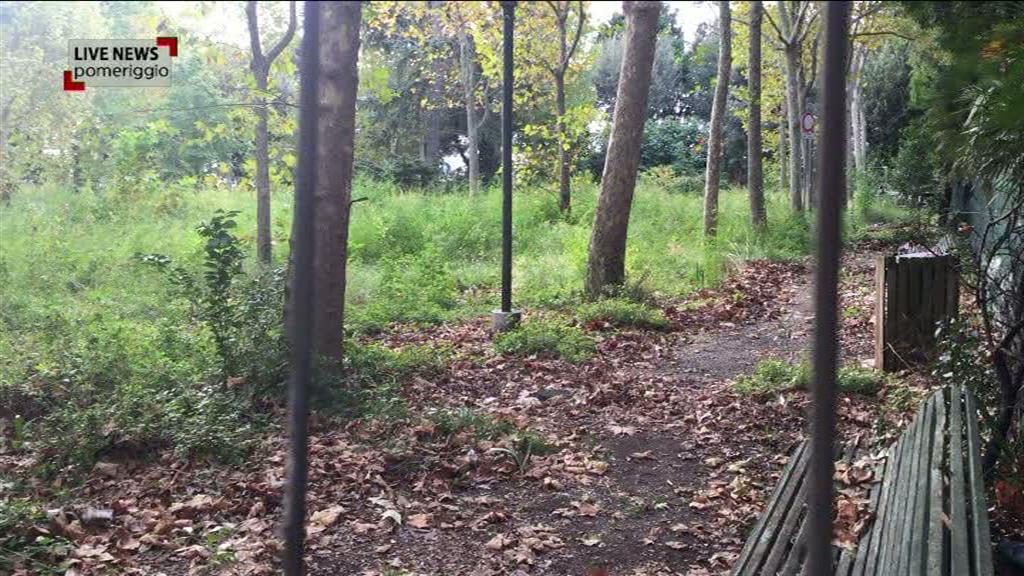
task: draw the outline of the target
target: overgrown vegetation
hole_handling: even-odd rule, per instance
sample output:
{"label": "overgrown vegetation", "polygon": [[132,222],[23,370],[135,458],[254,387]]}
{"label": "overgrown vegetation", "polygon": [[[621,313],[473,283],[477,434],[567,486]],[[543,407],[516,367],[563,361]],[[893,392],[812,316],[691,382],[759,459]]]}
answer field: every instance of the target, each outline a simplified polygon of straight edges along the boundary
{"label": "overgrown vegetation", "polygon": [[[808,389],[811,383],[812,375],[810,364],[807,360],[794,364],[778,359],[764,359],[756,365],[753,373],[736,379],[733,386],[739,393],[756,395],[776,393],[794,389]],[[840,391],[853,394],[874,395],[880,390],[884,382],[884,375],[875,371],[849,365],[840,367],[837,376],[837,386]]]}
{"label": "overgrown vegetation", "polygon": [[512,330],[498,334],[494,340],[494,349],[500,353],[522,355],[548,354],[573,363],[580,363],[589,359],[595,352],[595,342],[582,330],[562,319],[553,317],[543,317],[527,320]]}
{"label": "overgrown vegetation", "polygon": [[19,566],[30,566],[33,572],[39,574],[59,574],[65,571],[61,561],[68,557],[74,545],[64,538],[39,529],[47,524],[46,515],[41,505],[26,498],[19,498],[7,493],[7,487],[0,483],[5,493],[0,494],[0,570],[8,570],[12,572]]}
{"label": "overgrown vegetation", "polygon": [[669,323],[661,310],[642,303],[622,298],[606,298],[592,302],[586,303],[577,308],[576,313],[580,321],[586,324],[595,323],[606,323],[616,327],[631,327],[651,329],[665,329]]}
{"label": "overgrown vegetation", "polygon": [[[195,455],[239,456],[259,419],[247,404],[281,397],[287,359],[282,324],[285,267],[255,265],[252,213],[244,196],[216,188],[198,194],[181,191],[175,210],[157,210],[145,197],[130,201],[89,191],[74,193],[25,187],[0,212],[5,239],[0,278],[5,293],[0,312],[5,329],[0,339],[0,404],[9,422],[17,415],[28,444],[55,456],[47,460],[54,470],[66,464],[86,464],[109,450],[162,445]],[[524,305],[573,310],[581,322],[660,329],[666,326],[664,315],[649,302],[717,283],[729,261],[755,257],[798,258],[807,253],[807,225],[786,208],[784,197],[771,197],[769,232],[758,235],[746,224],[746,195],[737,189],[723,195],[719,241],[710,245],[690,242],[699,232],[700,197],[666,191],[653,183],[641,185],[630,230],[629,282],[618,297],[587,303],[580,298],[594,187],[578,186],[572,219],[562,218],[547,195],[525,191],[517,196],[515,219],[515,300]],[[355,206],[352,224],[348,306],[352,334],[384,330],[391,322],[437,323],[482,314],[494,306],[500,248],[499,195],[492,192],[470,199],[460,195],[404,192],[385,184],[362,179],[355,192],[370,199]],[[400,350],[353,345],[344,376],[322,374],[319,401],[343,414],[400,418],[406,410],[398,392],[401,379],[413,370],[430,370],[443,359],[444,351]],[[521,328],[497,339],[496,350],[511,354],[550,354],[576,363],[593,355],[593,340],[569,321],[546,317],[528,320]],[[274,212],[288,218],[288,204],[281,199]]]}

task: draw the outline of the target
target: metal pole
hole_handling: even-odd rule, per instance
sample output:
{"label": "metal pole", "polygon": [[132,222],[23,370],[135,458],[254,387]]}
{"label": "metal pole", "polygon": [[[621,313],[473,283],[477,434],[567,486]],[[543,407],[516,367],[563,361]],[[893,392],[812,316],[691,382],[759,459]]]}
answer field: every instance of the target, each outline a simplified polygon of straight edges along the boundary
{"label": "metal pole", "polygon": [[303,555],[306,486],[308,478],[308,403],[311,366],[311,352],[314,251],[314,191],[316,184],[317,135],[318,108],[320,7],[318,2],[306,2],[304,8],[304,31],[302,45],[298,153],[293,231],[294,261],[291,291],[292,329],[291,378],[289,390],[289,433],[290,439],[283,527],[284,539],[283,570],[287,576],[301,576],[305,573]]}
{"label": "metal pole", "polygon": [[845,193],[846,180],[845,173],[845,68],[850,7],[847,1],[824,2],[825,37],[822,66],[823,104],[818,179],[817,265],[815,283],[815,308],[816,322],[813,360],[814,372],[811,427],[812,447],[808,509],[808,575],[823,576],[833,574],[831,558],[833,463],[836,422],[836,405],[838,273],[841,253],[841,200]]}
{"label": "metal pole", "polygon": [[513,179],[512,156],[513,107],[512,99],[513,91],[513,42],[515,2],[505,1],[502,3],[503,15],[503,91],[502,114],[502,160],[503,194],[502,221],[503,231],[501,312],[508,313],[512,312],[511,293],[512,271],[512,189]]}

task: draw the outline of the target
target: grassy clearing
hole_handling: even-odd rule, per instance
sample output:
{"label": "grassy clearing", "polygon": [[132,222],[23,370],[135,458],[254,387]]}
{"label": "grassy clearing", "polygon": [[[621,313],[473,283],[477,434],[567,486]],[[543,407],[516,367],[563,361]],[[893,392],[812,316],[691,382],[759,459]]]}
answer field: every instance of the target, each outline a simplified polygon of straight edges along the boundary
{"label": "grassy clearing", "polygon": [[545,353],[572,363],[586,362],[595,352],[595,342],[581,329],[560,318],[552,317],[542,317],[527,320],[512,330],[498,334],[494,339],[495,350],[501,353],[525,356]]}
{"label": "grassy clearing", "polygon": [[608,298],[586,303],[576,308],[576,314],[581,322],[588,324],[594,322],[602,322],[617,327],[631,327],[660,330],[668,327],[668,322],[663,311],[643,303],[623,298]]}
{"label": "grassy clearing", "polygon": [[[260,411],[247,408],[254,399],[280,396],[285,364],[280,315],[291,196],[277,194],[273,207],[276,267],[263,271],[255,263],[253,194],[223,189],[201,190],[171,185],[154,197],[24,187],[0,211],[0,292],[0,426],[10,427],[20,414],[18,442],[46,454],[51,467],[89,463],[109,449],[171,445],[185,454],[229,457],[243,453],[252,430],[262,425]],[[649,304],[719,282],[729,263],[750,258],[793,259],[808,253],[808,228],[804,217],[788,211],[784,194],[769,194],[770,230],[759,234],[748,225],[746,191],[731,189],[722,194],[719,236],[713,243],[701,240],[701,197],[664,190],[656,180],[640,178],[632,213],[627,258],[629,284],[613,299],[585,304],[581,292],[597,186],[578,181],[571,215],[559,214],[553,194],[540,190],[523,190],[515,196],[514,297],[518,306],[557,309],[565,320],[535,319],[495,342],[499,352],[518,354],[551,353],[575,363],[593,354],[593,342],[577,325],[597,319],[615,326],[661,328],[665,318]],[[435,323],[482,315],[498,304],[501,194],[493,188],[473,197],[458,193],[408,192],[380,182],[359,180],[353,195],[368,199],[353,206],[346,321],[352,334],[373,333],[393,322]],[[349,349],[350,374],[344,384],[332,375],[322,375],[323,404],[345,415],[400,418],[406,414],[397,383],[412,370],[429,370],[444,358],[421,351],[390,352],[354,346]],[[166,272],[171,265],[197,274],[204,266],[203,239],[196,230],[218,210],[236,211],[238,246],[246,253],[243,273],[230,281],[215,324]],[[858,213],[870,214],[874,205],[865,200]],[[158,253],[173,263],[162,269]],[[224,348],[231,348],[231,362],[224,361]]]}
{"label": "grassy clearing", "polygon": [[[794,364],[778,359],[764,359],[757,364],[753,373],[747,376],[740,376],[734,383],[734,389],[743,394],[757,395],[777,393],[795,389],[809,389],[812,377],[811,365],[806,361]],[[846,393],[868,395],[875,395],[882,388],[885,376],[879,372],[854,366],[843,366],[838,370],[837,381],[839,390]]]}

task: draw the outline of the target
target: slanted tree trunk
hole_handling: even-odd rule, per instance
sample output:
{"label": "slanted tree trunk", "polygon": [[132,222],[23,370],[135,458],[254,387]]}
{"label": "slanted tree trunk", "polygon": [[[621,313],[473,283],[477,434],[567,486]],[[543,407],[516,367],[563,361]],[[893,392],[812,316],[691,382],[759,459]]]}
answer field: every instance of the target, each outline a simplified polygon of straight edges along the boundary
{"label": "slanted tree trunk", "polygon": [[705,236],[714,237],[717,233],[717,220],[719,193],[719,183],[721,174],[722,134],[724,119],[727,113],[727,104],[728,88],[731,71],[731,20],[729,0],[720,0],[719,7],[720,44],[718,62],[717,77],[711,116],[704,200],[703,231]]}
{"label": "slanted tree trunk", "polygon": [[358,53],[360,41],[361,2],[326,2],[321,4],[321,43],[320,120],[317,128],[318,142],[317,177],[315,192],[315,211],[314,308],[316,312],[313,335],[314,350],[319,357],[340,362],[343,351],[344,300],[346,285],[347,245],[351,199],[355,126],[355,111],[358,81]]}
{"label": "slanted tree trunk", "polygon": [[589,249],[586,291],[592,297],[599,296],[609,285],[621,285],[624,281],[625,254],[628,222],[639,163],[657,32],[657,26],[661,5],[656,1],[623,1],[623,9],[626,20],[625,43],[610,137]]}
{"label": "slanted tree trunk", "polygon": [[255,101],[257,120],[254,146],[256,165],[257,219],[257,251],[260,262],[270,264],[272,255],[270,201],[268,115],[266,93],[268,88],[270,67],[294,36],[296,25],[296,8],[294,0],[290,4],[290,14],[289,23],[284,35],[265,55],[262,50],[258,22],[258,10],[256,1],[251,0],[246,3],[246,12],[251,48],[251,59],[250,66],[255,78],[257,94]]}
{"label": "slanted tree trunk", "polygon": [[[435,71],[426,93],[427,105],[424,110],[422,127],[423,131],[423,139],[420,152],[421,161],[436,171],[441,159],[440,153],[442,116],[444,105],[444,80],[442,74]],[[428,0],[427,5],[430,10],[430,35],[436,38],[444,37],[440,17],[436,12],[441,3],[437,0]]]}
{"label": "slanted tree trunk", "polygon": [[747,176],[752,224],[759,229],[765,229],[767,222],[763,186],[762,146],[761,103],[761,38],[762,6],[760,0],[754,0],[750,7],[748,69],[748,89],[750,101],[748,124],[748,153]]}

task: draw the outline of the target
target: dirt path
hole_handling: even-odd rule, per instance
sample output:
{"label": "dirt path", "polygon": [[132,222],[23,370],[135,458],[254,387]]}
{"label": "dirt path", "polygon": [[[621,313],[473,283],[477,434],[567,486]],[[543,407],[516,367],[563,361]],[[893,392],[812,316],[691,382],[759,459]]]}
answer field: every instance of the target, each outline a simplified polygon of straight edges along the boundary
{"label": "dirt path", "polygon": [[[812,314],[807,269],[801,265],[755,262],[732,276],[719,289],[706,290],[666,310],[673,329],[663,332],[625,330],[596,332],[598,355],[580,366],[548,358],[514,358],[494,354],[485,323],[394,332],[384,339],[385,345],[444,344],[455,348],[455,358],[441,373],[412,378],[402,390],[413,414],[426,415],[440,406],[476,418],[472,427],[443,435],[425,418],[417,424],[315,422],[311,448],[309,559],[311,574],[407,575],[698,575],[727,573],[802,429],[806,399],[800,390],[765,398],[739,395],[730,382],[767,357],[797,360],[806,352]],[[279,549],[274,529],[279,517],[285,458],[284,436],[269,434],[248,464],[232,467],[183,462],[168,454],[153,462],[123,462],[95,473],[76,497],[76,505],[114,508],[113,525],[78,527],[74,536],[79,574],[105,573],[114,564],[125,574],[273,574]],[[870,270],[851,266],[844,303],[860,302],[844,327],[843,343],[862,341],[870,324],[870,294],[855,287],[870,280]],[[874,420],[877,401],[845,397],[839,408],[842,426],[866,429]],[[514,435],[488,439],[478,433],[490,421],[519,429]],[[537,454],[516,443],[527,437],[543,439],[550,453]]]}
{"label": "dirt path", "polygon": [[[390,550],[398,554],[392,565],[417,574],[584,574],[696,574],[725,572],[742,543],[743,536],[800,428],[799,410],[787,405],[765,411],[731,391],[728,383],[766,357],[797,359],[806,349],[810,302],[806,272],[796,268],[774,270],[778,284],[770,287],[771,300],[763,305],[763,317],[753,314],[735,321],[710,322],[656,337],[634,334],[610,335],[601,343],[603,363],[574,372],[544,364],[490,366],[487,381],[495,381],[495,372],[507,372],[500,388],[485,387],[482,395],[461,386],[474,378],[458,373],[425,395],[436,398],[440,390],[460,404],[485,409],[489,406],[515,406],[513,413],[528,420],[530,429],[565,440],[560,455],[579,454],[579,460],[602,463],[599,474],[583,466],[582,475],[557,473],[559,456],[536,459],[531,480],[471,490],[462,500],[485,497],[496,502],[489,513],[499,512],[502,522],[478,531],[436,534],[436,539],[400,538]],[[325,550],[317,564],[321,574],[340,569],[337,553]],[[345,568],[368,567],[376,560],[365,556]],[[559,392],[549,400],[538,400],[540,391]],[[452,554],[453,547],[470,553]]]}

